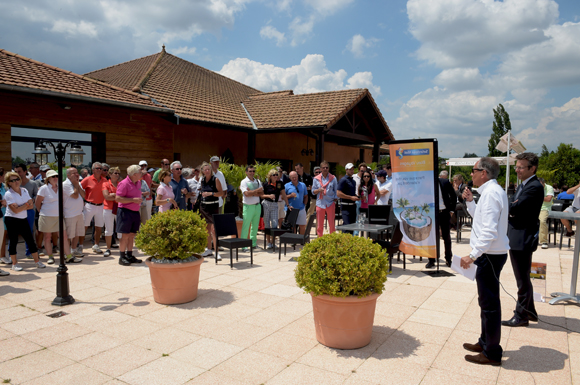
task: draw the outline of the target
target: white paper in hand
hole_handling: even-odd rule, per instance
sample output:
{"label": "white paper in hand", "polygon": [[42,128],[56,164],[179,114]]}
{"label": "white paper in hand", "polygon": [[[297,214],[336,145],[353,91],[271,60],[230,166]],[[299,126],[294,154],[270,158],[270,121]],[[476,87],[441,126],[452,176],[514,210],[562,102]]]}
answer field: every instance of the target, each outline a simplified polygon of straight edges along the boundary
{"label": "white paper in hand", "polygon": [[462,268],[460,264],[461,260],[461,256],[454,255],[452,259],[452,262],[451,269],[456,272],[460,274],[473,281],[475,278],[477,267],[473,262],[468,269],[466,269]]}

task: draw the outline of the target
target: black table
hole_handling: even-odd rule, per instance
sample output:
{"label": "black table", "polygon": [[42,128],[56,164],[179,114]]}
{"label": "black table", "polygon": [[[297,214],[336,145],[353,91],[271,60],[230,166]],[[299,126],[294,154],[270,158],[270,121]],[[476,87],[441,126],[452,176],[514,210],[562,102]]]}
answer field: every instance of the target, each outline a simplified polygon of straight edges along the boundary
{"label": "black table", "polygon": [[351,224],[336,226],[336,230],[347,231],[357,231],[365,233],[365,238],[368,238],[368,234],[372,232],[373,233],[379,233],[383,231],[387,230],[393,227],[393,225],[388,225],[370,224],[366,223],[362,224],[356,223]]}

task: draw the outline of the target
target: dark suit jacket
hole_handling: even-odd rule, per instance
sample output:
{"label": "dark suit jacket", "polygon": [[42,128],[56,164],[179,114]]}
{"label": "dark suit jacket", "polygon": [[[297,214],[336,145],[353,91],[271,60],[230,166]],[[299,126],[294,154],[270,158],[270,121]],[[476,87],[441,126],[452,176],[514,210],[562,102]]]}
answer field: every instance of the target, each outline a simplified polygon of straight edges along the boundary
{"label": "dark suit jacket", "polygon": [[462,183],[459,187],[455,192],[457,196],[459,203],[463,203],[464,201],[463,197],[462,196],[463,192],[467,186],[466,184]]}
{"label": "dark suit jacket", "polygon": [[453,187],[449,180],[445,178],[439,178],[439,183],[441,188],[442,198],[447,210],[454,211],[456,206],[457,200],[457,196]]}
{"label": "dark suit jacket", "polygon": [[[544,189],[538,178],[534,175],[522,189],[521,185],[516,192],[513,196],[510,204],[508,224],[508,236],[510,243],[510,249],[518,251],[524,250],[529,251],[534,251],[537,247],[537,239],[536,235],[539,228],[539,215],[544,197]],[[519,188],[523,190],[517,195]]]}

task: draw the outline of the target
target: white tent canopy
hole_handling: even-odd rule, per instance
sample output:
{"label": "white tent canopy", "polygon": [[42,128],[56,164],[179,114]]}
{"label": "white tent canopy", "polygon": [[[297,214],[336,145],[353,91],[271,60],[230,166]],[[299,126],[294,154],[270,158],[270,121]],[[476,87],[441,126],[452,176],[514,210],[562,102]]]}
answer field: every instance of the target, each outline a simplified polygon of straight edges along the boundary
{"label": "white tent canopy", "polygon": [[[473,166],[479,161],[480,157],[475,158],[451,158],[446,161],[446,166]],[[498,160],[499,164],[503,166],[507,165],[507,157],[494,157],[493,159]],[[510,165],[515,165],[515,156],[518,154],[510,154]]]}

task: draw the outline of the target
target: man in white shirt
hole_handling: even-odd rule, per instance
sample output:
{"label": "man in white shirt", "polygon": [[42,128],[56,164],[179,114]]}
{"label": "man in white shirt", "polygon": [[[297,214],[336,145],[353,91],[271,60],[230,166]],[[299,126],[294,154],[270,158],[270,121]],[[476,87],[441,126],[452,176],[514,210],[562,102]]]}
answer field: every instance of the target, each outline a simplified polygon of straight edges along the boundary
{"label": "man in white shirt", "polygon": [[[210,163],[212,168],[212,171],[216,178],[220,181],[222,188],[222,190],[227,192],[227,185],[224,174],[220,171],[219,170],[220,159],[216,156],[212,156],[210,159]],[[224,213],[224,205],[223,207],[224,201],[223,199],[220,195],[219,199],[219,203],[220,213]]]}
{"label": "man in white shirt", "polygon": [[392,182],[387,180],[387,172],[384,170],[379,170],[376,174],[377,180],[376,184],[379,190],[379,196],[376,203],[378,205],[388,205],[392,190]]}
{"label": "man in white shirt", "polygon": [[63,183],[63,207],[64,223],[68,237],[71,243],[71,250],[73,254],[73,262],[81,262],[74,257],[83,257],[82,247],[78,248],[79,236],[85,236],[84,215],[83,215],[85,191],[80,184],[80,176],[76,168],[72,167],[67,170],[67,178]]}
{"label": "man in white shirt", "polygon": [[[257,248],[257,234],[260,218],[261,210],[260,197],[263,193],[263,188],[261,185],[260,181],[254,178],[255,170],[254,166],[247,166],[245,171],[247,176],[240,184],[240,189],[243,195],[243,221],[241,238],[252,239],[252,248]],[[248,236],[248,231],[251,234]]]}
{"label": "man in white shirt", "polygon": [[477,204],[473,201],[473,195],[469,189],[465,189],[463,196],[467,203],[468,212],[473,218],[473,222],[470,240],[471,253],[461,259],[461,267],[468,269],[473,262],[477,267],[476,280],[481,311],[481,321],[482,328],[479,340],[476,344],[463,343],[463,347],[467,350],[478,353],[477,355],[466,355],[465,359],[469,362],[484,365],[500,366],[503,350],[500,345],[501,335],[501,311],[499,275],[507,260],[507,253],[510,247],[507,235],[509,207],[506,194],[496,181],[500,168],[498,162],[492,158],[484,157],[475,164],[471,174],[474,185],[480,186],[478,191],[481,195]]}

